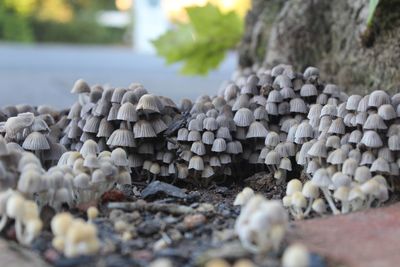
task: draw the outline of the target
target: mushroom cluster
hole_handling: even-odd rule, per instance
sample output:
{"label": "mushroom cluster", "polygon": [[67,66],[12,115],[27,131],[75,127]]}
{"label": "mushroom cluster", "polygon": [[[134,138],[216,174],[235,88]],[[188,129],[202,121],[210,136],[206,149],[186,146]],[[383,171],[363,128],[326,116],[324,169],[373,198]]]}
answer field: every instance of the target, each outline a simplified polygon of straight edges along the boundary
{"label": "mushroom cluster", "polygon": [[[379,204],[387,199],[389,189],[393,187],[391,182],[385,182],[385,178],[391,180],[398,172],[398,164],[395,158],[396,151],[400,150],[398,125],[399,95],[391,97],[385,92],[377,90],[366,96],[353,95],[349,97],[333,84],[326,84],[320,80],[318,68],[309,67],[302,73],[296,73],[290,65],[278,65],[270,70],[260,69],[256,72],[240,73],[214,97],[201,96],[194,102],[184,98],[179,108],[170,99],[149,94],[140,84],[132,84],[129,89],[118,88],[105,90],[99,86],[90,87],[82,80],[77,81],[72,91],[79,94],[79,98],[68,114],[69,125],[61,142],[73,150],[79,150],[85,140],[94,140],[101,151],[121,148],[126,151],[130,168],[138,175],[143,174],[149,179],[169,177],[194,181],[198,184],[207,185],[212,178],[218,177],[241,176],[245,177],[266,168],[276,179],[278,183],[285,183],[291,178],[300,177],[302,171],[313,181],[301,185],[301,189],[288,193],[285,203],[297,219],[306,216],[313,210],[323,214],[326,203],[334,213],[345,212]],[[365,194],[357,194],[357,204],[346,203],[345,196],[351,190]],[[369,194],[364,183],[374,177],[375,182],[375,192]],[[323,180],[327,171],[329,180]]]}
{"label": "mushroom cluster", "polygon": [[[77,80],[71,92],[77,95],[77,101],[66,113],[47,106],[34,107],[27,105],[9,106],[0,110],[0,192],[3,202],[1,226],[12,216],[7,216],[6,204],[11,192],[29,201],[35,201],[40,208],[47,204],[59,211],[64,204],[73,205],[98,200],[102,194],[115,186],[131,185],[132,181],[143,177],[148,180],[159,179],[170,181],[177,179],[207,186],[212,180],[247,177],[258,171],[268,170],[278,184],[288,184],[283,204],[296,219],[305,218],[312,213],[325,214],[329,208],[334,214],[350,212],[379,205],[387,200],[399,174],[400,128],[400,93],[392,96],[381,90],[376,90],[368,95],[345,95],[335,84],[327,84],[320,80],[318,68],[309,67],[302,73],[295,72],[290,65],[278,65],[271,69],[246,70],[235,74],[231,81],[212,97],[204,95],[193,101],[183,98],[179,107],[169,98],[150,94],[141,84],[133,84],[126,88],[104,88],[98,85],[91,87],[83,80]],[[251,250],[262,250],[277,246],[286,219],[276,202],[267,202],[247,187],[234,202],[244,208],[237,222],[237,230],[240,237]],[[267,231],[268,240],[253,235],[254,231]],[[18,219],[26,230],[40,228],[38,223],[33,227]],[[265,211],[264,206],[276,210],[280,217]],[[28,244],[32,237],[23,240],[21,231],[21,241]],[[271,227],[261,227],[266,223]]]}
{"label": "mushroom cluster", "polygon": [[15,226],[16,237],[19,243],[25,245],[29,245],[40,233],[42,229],[43,224],[39,216],[39,209],[37,205],[34,201],[27,199],[22,195],[19,192],[9,189],[0,193],[0,212],[2,217],[0,223],[0,231],[6,226],[8,219],[14,220]]}
{"label": "mushroom cluster", "polygon": [[113,188],[116,184],[119,185],[131,184],[131,180],[130,169],[128,165],[128,158],[126,152],[121,148],[115,148],[112,152],[106,151],[99,152],[98,144],[92,140],[86,140],[79,151],[72,151],[67,152],[62,155],[57,165],[49,169],[45,176],[49,180],[58,178],[57,183],[54,187],[55,192],[49,188],[48,193],[50,195],[48,198],[53,207],[58,208],[60,204],[66,203],[70,206],[82,203],[86,203],[96,201],[106,192]]}
{"label": "mushroom cluster", "polygon": [[[258,154],[257,164],[263,162],[278,181],[285,181],[289,172],[291,177],[301,177],[300,169],[310,180],[303,183],[296,179],[288,183],[286,196],[283,200],[284,204],[295,218],[302,218],[314,211],[320,214],[326,212],[327,205],[334,214],[348,212],[379,205],[388,199],[389,192],[394,186],[395,177],[399,175],[399,162],[396,156],[400,148],[399,143],[400,139],[399,130],[400,93],[390,97],[385,91],[377,90],[366,96],[354,95],[348,96],[339,90],[337,85],[320,82],[318,68],[308,67],[303,74],[293,72],[291,66],[279,65],[269,71],[259,70],[257,76],[259,80],[259,92],[264,98],[255,95],[252,97],[265,102],[265,127],[267,131],[264,148],[253,154]],[[240,75],[235,82],[241,89],[241,93],[235,100],[243,99],[243,93],[249,94],[248,81],[255,74],[251,74],[247,79]],[[254,162],[249,157],[248,164]],[[223,92],[229,91],[228,86]],[[249,105],[251,110],[257,111]],[[234,116],[238,116],[238,110]]]}
{"label": "mushroom cluster", "polygon": [[54,235],[52,242],[53,247],[64,254],[67,257],[75,257],[85,255],[91,255],[97,253],[100,248],[100,242],[97,236],[97,229],[95,225],[91,223],[86,222],[81,219],[75,219],[70,213],[64,212],[58,214],[54,216],[51,222],[51,229]]}
{"label": "mushroom cluster", "polygon": [[266,252],[272,250],[276,251],[278,250],[285,235],[288,222],[288,216],[286,211],[279,200],[267,200],[261,195],[255,195],[243,206],[239,216],[236,221],[235,226],[235,230],[243,246],[250,251],[255,252]]}
{"label": "mushroom cluster", "polygon": [[33,152],[38,157],[42,164],[49,167],[54,165],[66,150],[64,146],[59,143],[60,134],[65,124],[65,120],[55,121],[60,117],[60,113],[48,107],[43,106],[35,110],[29,106],[24,106],[26,109],[19,109],[23,111],[29,110],[29,112],[16,113],[16,116],[9,117],[6,121],[0,122],[0,134],[4,135],[6,142],[15,144],[14,146],[18,145],[24,149],[24,150]]}
{"label": "mushroom cluster", "polygon": [[[157,162],[164,160],[162,155],[167,149],[167,144],[163,136],[163,132],[168,129],[168,125],[178,116],[178,109],[174,102],[169,98],[148,94],[147,90],[139,84],[132,84],[128,89],[122,88],[116,88],[104,89],[100,86],[89,87],[85,81],[78,80],[71,91],[79,95],[78,101],[72,106],[67,117],[68,125],[64,130],[64,134],[60,142],[71,150],[79,151],[86,140],[91,140],[96,143],[100,152],[113,150],[119,148],[118,153],[122,153],[121,149],[125,151],[128,161],[118,163],[133,170],[136,175],[140,174],[143,168],[144,174],[154,176],[164,176],[169,173]],[[172,157],[165,156],[165,161],[172,161]]]}
{"label": "mushroom cluster", "polygon": [[31,153],[25,151],[19,147],[13,148],[10,142],[6,145],[1,136],[0,138],[0,148],[3,141],[3,150],[9,153],[1,157],[0,166],[2,174],[1,185],[2,192],[8,189],[16,190],[22,195],[28,199],[36,201],[40,208],[46,205],[53,207],[57,211],[61,210],[63,204],[67,204],[70,208],[77,204],[96,201],[106,192],[116,185],[131,184],[130,168],[127,166],[128,158],[124,150],[119,148],[112,152],[106,151],[99,153],[97,143],[91,140],[86,141],[82,147],[80,152],[73,151],[65,152],[61,157],[56,166],[51,167],[47,170],[44,169],[38,157]]}
{"label": "mushroom cluster", "polygon": [[[349,212],[380,205],[388,199],[389,191],[393,189],[395,177],[399,175],[399,162],[396,156],[399,150],[400,133],[399,113],[399,94],[390,97],[385,91],[377,90],[363,97],[359,95],[352,95],[345,101],[339,104],[315,104],[310,108],[308,126],[313,129],[314,139],[305,142],[300,149],[297,159],[298,164],[303,166],[306,173],[315,187],[319,188],[332,212],[336,214]],[[313,196],[303,191],[311,188],[306,182],[302,190],[300,183],[293,192],[288,192],[285,202],[289,206],[294,206],[293,201],[297,200],[302,203],[315,200],[316,213],[324,212],[324,207],[320,199],[316,199],[317,193]]]}

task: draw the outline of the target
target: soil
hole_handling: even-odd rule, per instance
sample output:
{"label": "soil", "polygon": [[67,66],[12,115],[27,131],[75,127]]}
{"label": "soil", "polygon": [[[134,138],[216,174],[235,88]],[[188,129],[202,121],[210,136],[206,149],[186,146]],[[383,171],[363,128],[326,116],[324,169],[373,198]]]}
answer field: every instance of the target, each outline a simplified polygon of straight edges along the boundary
{"label": "soil", "polygon": [[[147,266],[156,259],[165,258],[169,259],[173,266],[202,266],[211,259],[222,258],[232,263],[242,259],[249,259],[259,266],[280,266],[280,258],[289,241],[285,241],[280,251],[266,255],[252,255],[242,247],[233,230],[236,219],[240,212],[240,207],[233,205],[234,199],[244,186],[249,186],[269,199],[281,199],[285,194],[285,184],[278,184],[271,174],[260,172],[244,180],[244,184],[229,183],[220,185],[213,184],[207,188],[192,187],[158,185],[161,189],[166,187],[165,191],[153,192],[147,189],[146,199],[142,198],[140,193],[149,185],[145,183],[138,183],[130,187],[115,189],[103,195],[101,204],[99,205],[100,215],[94,222],[97,226],[99,237],[103,244],[99,255],[91,257],[66,258],[55,250],[51,245],[52,236],[49,224],[45,225],[46,230],[32,243],[32,249],[51,265],[64,267],[71,266],[113,266],[117,267],[130,266]],[[332,263],[328,264],[320,256],[312,254],[312,267],[339,266]],[[87,205],[81,205],[78,209],[68,210],[76,216],[86,219],[85,210],[92,202]],[[54,212],[48,208],[41,213],[46,222],[50,222]],[[13,226],[9,226],[4,232],[4,236],[9,240],[14,238]],[[113,205],[121,208],[110,208]]]}

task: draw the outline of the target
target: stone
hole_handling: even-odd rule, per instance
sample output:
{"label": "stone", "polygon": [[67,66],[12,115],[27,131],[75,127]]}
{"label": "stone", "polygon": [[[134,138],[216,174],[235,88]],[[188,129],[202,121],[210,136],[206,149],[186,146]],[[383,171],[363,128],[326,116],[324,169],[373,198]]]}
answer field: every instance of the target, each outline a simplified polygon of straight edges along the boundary
{"label": "stone", "polygon": [[206,217],[202,214],[194,214],[192,215],[188,215],[185,217],[183,222],[186,229],[192,229],[197,227],[205,223],[206,221]]}
{"label": "stone", "polygon": [[186,199],[188,195],[184,193],[183,190],[173,185],[158,181],[155,181],[151,183],[140,193],[143,198],[147,198],[152,197],[160,193],[164,194],[164,195],[181,199]]}

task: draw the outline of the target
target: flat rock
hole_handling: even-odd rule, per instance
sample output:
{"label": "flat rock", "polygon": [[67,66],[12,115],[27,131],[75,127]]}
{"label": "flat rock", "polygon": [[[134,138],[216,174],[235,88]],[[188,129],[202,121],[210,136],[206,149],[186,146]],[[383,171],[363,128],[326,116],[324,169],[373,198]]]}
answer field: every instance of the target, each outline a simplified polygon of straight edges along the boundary
{"label": "flat rock", "polygon": [[40,258],[40,256],[31,251],[20,246],[12,242],[8,242],[4,239],[0,239],[0,260],[1,266],[14,267],[48,267],[49,265]]}
{"label": "flat rock", "polygon": [[291,240],[303,242],[310,250],[326,257],[332,261],[344,264],[349,267],[388,267],[399,266],[400,256],[398,252],[400,245],[400,203],[385,207],[345,215],[331,216],[330,217],[301,221],[294,223],[294,228],[290,238]]}
{"label": "flat rock", "polygon": [[188,197],[188,195],[183,192],[183,190],[173,185],[158,181],[153,181],[155,182],[151,182],[146,188],[145,187],[141,193],[142,198],[147,198],[152,197],[158,194],[164,194],[164,195],[176,198],[184,199]]}

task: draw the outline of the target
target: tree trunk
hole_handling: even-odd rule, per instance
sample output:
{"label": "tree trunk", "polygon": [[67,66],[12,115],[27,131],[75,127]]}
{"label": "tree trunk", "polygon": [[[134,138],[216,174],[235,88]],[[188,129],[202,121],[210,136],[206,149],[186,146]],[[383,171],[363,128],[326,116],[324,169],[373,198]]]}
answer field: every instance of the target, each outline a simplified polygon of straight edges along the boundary
{"label": "tree trunk", "polygon": [[400,60],[400,0],[381,0],[379,4],[371,27],[367,27],[367,22],[369,0],[345,0],[341,1],[311,0],[300,1],[300,0],[275,1],[271,0],[254,0],[253,7],[246,20],[246,26],[247,32],[239,49],[240,58],[239,63],[242,68],[257,66],[270,67],[278,63],[285,63],[293,65],[297,70],[302,70],[311,65],[319,68],[324,79],[338,84],[348,91],[362,93],[378,88],[395,92],[400,91],[400,72],[399,68]]}

